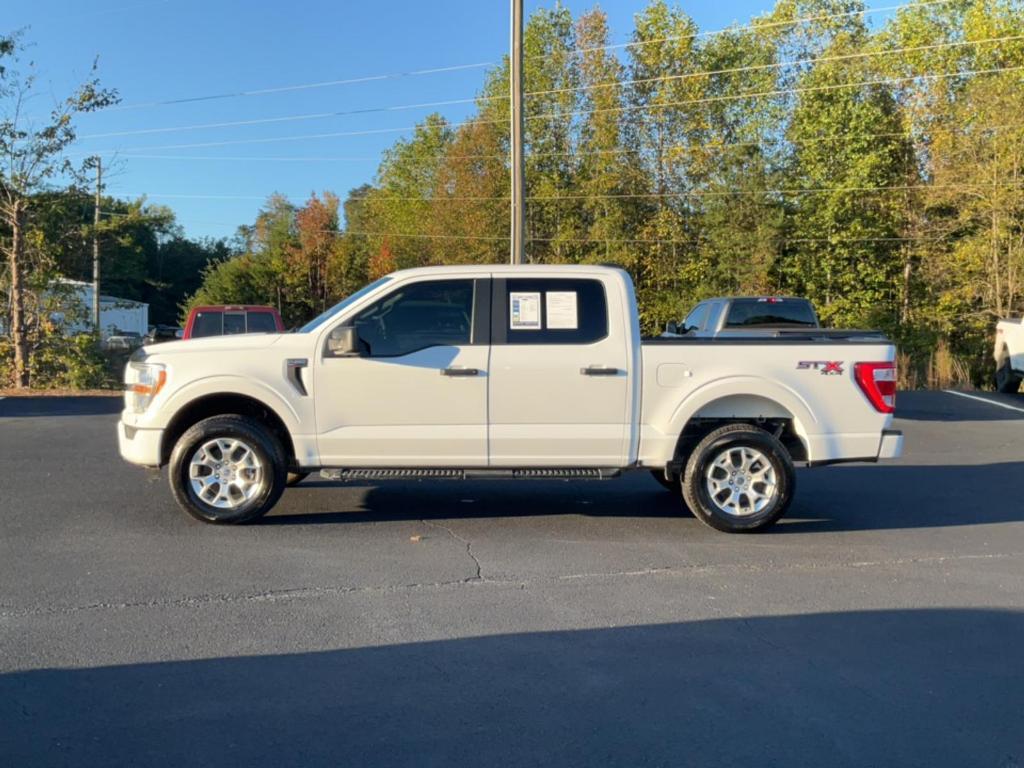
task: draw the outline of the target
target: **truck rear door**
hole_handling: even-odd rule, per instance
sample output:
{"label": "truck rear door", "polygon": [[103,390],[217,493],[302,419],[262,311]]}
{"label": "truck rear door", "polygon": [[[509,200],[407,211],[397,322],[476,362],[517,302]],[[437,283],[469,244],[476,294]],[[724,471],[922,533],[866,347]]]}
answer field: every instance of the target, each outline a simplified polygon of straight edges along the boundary
{"label": "truck rear door", "polygon": [[491,466],[619,467],[625,463],[628,447],[630,376],[629,344],[624,327],[620,297],[604,279],[595,277],[496,278],[493,282],[492,340],[489,385],[489,454]]}

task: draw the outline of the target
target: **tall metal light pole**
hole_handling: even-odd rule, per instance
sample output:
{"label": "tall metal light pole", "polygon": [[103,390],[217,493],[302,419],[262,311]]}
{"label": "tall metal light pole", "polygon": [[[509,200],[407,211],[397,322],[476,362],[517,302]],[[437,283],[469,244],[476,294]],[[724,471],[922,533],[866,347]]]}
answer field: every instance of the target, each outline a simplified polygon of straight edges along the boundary
{"label": "tall metal light pole", "polygon": [[523,115],[522,107],[523,87],[523,0],[511,0],[510,81],[510,114],[511,118],[510,133],[511,161],[511,231],[510,263],[521,264],[525,262],[524,240],[525,236],[524,210]]}

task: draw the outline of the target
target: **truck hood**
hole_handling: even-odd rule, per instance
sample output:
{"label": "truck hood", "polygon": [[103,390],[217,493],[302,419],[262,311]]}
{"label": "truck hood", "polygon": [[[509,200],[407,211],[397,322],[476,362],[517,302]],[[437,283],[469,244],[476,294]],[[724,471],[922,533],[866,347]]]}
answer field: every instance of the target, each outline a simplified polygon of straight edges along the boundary
{"label": "truck hood", "polygon": [[226,352],[262,349],[270,347],[280,341],[284,334],[236,334],[238,335],[216,336],[196,339],[180,340],[145,346],[143,350],[145,355],[173,355],[192,352],[198,353],[220,351]]}

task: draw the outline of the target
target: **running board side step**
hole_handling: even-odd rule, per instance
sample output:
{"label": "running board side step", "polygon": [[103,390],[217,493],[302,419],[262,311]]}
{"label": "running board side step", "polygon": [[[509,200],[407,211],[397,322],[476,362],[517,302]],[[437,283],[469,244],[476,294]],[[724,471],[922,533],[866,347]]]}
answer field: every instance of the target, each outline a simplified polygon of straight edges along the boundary
{"label": "running board side step", "polygon": [[482,479],[556,479],[565,480],[588,479],[600,480],[618,477],[621,473],[621,468],[553,468],[513,468],[507,469],[495,468],[463,469],[441,468],[357,468],[347,469],[325,468],[320,470],[320,476],[327,480],[341,481],[356,480],[454,479],[459,480]]}

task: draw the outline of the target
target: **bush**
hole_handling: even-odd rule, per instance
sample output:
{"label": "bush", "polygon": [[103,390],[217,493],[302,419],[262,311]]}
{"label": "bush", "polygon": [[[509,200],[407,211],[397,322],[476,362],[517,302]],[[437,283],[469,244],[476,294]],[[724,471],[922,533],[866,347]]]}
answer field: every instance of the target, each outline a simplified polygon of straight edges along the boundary
{"label": "bush", "polygon": [[[29,367],[31,387],[35,389],[88,389],[115,386],[120,377],[120,367],[115,371],[115,365],[101,354],[94,337],[88,334],[66,336],[58,332],[42,335],[36,339],[30,352]],[[13,346],[9,338],[0,339],[0,386],[8,387],[14,384]]]}

